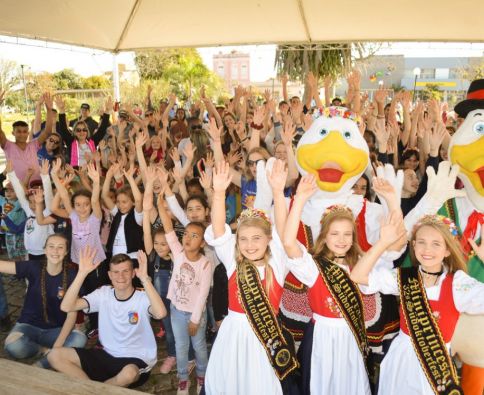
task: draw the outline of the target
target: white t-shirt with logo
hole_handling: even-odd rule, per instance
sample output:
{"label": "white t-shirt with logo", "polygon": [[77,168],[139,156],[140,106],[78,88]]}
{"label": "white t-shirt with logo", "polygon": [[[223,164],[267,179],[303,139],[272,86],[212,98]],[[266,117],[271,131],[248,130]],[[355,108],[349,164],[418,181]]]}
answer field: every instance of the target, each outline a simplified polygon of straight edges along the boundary
{"label": "white t-shirt with logo", "polygon": [[150,315],[148,311],[150,304],[149,298],[144,291],[135,290],[131,297],[125,300],[118,300],[115,295],[114,288],[106,285],[85,296],[84,299],[88,302],[89,306],[85,311],[85,313],[99,312],[99,339],[106,352],[115,357],[125,357],[138,358],[142,360],[151,368],[157,363],[157,346],[153,331],[150,324]]}

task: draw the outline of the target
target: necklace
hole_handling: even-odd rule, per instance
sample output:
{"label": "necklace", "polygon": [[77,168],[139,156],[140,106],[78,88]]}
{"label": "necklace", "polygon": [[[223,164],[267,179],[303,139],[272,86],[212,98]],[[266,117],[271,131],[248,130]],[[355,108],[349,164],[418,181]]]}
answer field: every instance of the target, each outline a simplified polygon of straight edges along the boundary
{"label": "necklace", "polygon": [[437,276],[437,277],[443,274],[443,268],[438,272],[428,272],[422,268],[421,267],[421,271],[426,274],[429,275],[433,276]]}

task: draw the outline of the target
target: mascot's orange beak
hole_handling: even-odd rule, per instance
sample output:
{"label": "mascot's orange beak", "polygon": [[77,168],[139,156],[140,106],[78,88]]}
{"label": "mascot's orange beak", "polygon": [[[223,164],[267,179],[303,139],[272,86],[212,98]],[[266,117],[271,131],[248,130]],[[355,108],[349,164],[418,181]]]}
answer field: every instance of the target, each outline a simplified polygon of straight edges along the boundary
{"label": "mascot's orange beak", "polygon": [[336,131],[331,131],[327,136],[318,142],[313,144],[306,144],[299,147],[296,154],[298,163],[302,169],[309,173],[314,174],[319,188],[324,191],[331,192],[336,192],[351,178],[361,173],[366,169],[369,160],[368,153],[363,150],[353,147],[345,141],[340,132]]}
{"label": "mascot's orange beak", "polygon": [[484,138],[481,138],[470,144],[462,145],[455,145],[451,147],[450,158],[451,162],[460,166],[460,170],[470,181],[477,192],[482,196],[484,196]]}

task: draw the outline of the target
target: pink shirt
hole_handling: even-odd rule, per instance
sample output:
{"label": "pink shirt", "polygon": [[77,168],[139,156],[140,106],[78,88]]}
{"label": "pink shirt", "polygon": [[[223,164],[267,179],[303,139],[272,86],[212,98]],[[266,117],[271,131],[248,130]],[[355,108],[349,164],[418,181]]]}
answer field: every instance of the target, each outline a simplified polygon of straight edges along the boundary
{"label": "pink shirt", "polygon": [[37,138],[27,143],[25,150],[20,149],[14,142],[7,140],[3,148],[7,159],[12,161],[15,173],[22,183],[25,179],[28,168],[34,168],[34,173],[31,178],[31,181],[40,179],[40,170],[37,156],[37,152],[40,147]]}
{"label": "pink shirt", "polygon": [[193,262],[188,260],[183,251],[183,247],[178,240],[174,231],[166,233],[166,239],[173,255],[173,269],[167,296],[178,310],[191,313],[190,321],[196,324],[198,324],[206,303],[211,283],[212,275],[212,266],[206,257],[202,255],[199,260]]}

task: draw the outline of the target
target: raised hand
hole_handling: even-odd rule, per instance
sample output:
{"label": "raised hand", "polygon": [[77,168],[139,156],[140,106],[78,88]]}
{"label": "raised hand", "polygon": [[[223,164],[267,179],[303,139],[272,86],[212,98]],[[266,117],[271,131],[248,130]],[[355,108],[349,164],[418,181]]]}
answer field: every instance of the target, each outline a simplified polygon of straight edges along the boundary
{"label": "raised hand", "polygon": [[310,174],[307,174],[301,178],[296,191],[296,198],[301,199],[306,202],[318,189],[314,175]]}
{"label": "raised hand", "polygon": [[284,193],[283,192],[286,184],[288,172],[285,162],[281,160],[276,160],[272,167],[272,171],[267,170],[267,178],[270,185],[273,191],[274,196],[278,192]]}
{"label": "raised hand", "polygon": [[377,103],[382,104],[384,104],[385,101],[387,96],[387,91],[388,90],[384,89],[383,85],[378,88],[374,95],[374,99]]}
{"label": "raised hand", "polygon": [[284,128],[283,129],[280,133],[281,134],[281,138],[285,146],[291,146],[295,135],[296,135],[296,125],[292,123],[294,122],[289,118],[284,124]]}
{"label": "raised hand", "polygon": [[79,273],[86,275],[93,271],[100,265],[101,261],[95,262],[94,260],[96,257],[96,249],[91,247],[89,245],[80,250],[79,255],[79,262],[78,269]]}
{"label": "raised hand", "polygon": [[45,92],[43,95],[43,100],[47,111],[51,111],[53,107],[53,98],[50,92]]}
{"label": "raised hand", "polygon": [[242,153],[239,151],[230,151],[227,155],[227,160],[230,166],[233,166],[240,162],[242,159]]}
{"label": "raised hand", "polygon": [[34,202],[37,204],[42,204],[44,200],[44,191],[41,189],[34,189],[33,192],[34,198]]}
{"label": "raised hand", "polygon": [[55,95],[54,102],[55,100],[55,105],[59,113],[65,113],[65,103],[61,95]]}
{"label": "raised hand", "polygon": [[138,278],[142,283],[149,279],[147,267],[147,257],[145,252],[141,250],[138,250],[137,254],[137,258],[139,266],[138,268],[134,269],[136,277],[138,277]]}
{"label": "raised hand", "polygon": [[179,162],[180,160],[180,156],[177,147],[173,147],[169,152],[169,155],[173,162]]}
{"label": "raised hand", "polygon": [[214,118],[210,118],[208,132],[210,136],[214,142],[218,142],[221,141],[221,137],[223,130],[223,126],[219,128],[218,129],[216,121]]}
{"label": "raised hand", "polygon": [[232,176],[230,173],[230,169],[229,164],[223,161],[216,163],[213,174],[212,179],[213,177],[213,186],[214,192],[221,192],[225,193],[226,190],[230,184],[232,180]]}
{"label": "raised hand", "polygon": [[6,94],[7,90],[6,89],[4,90],[0,89],[0,105],[2,105],[4,101]]}
{"label": "raised hand", "polygon": [[[403,185],[404,179],[404,174],[402,170],[395,171],[392,165],[387,164],[376,167],[376,172],[378,179],[387,181],[393,189],[395,195],[389,195],[388,197],[396,199],[395,201],[391,200],[387,200],[385,196],[386,190],[382,191],[383,194],[381,196],[388,204],[392,203],[396,203],[395,209],[400,206],[401,193]],[[384,184],[379,183],[378,182],[377,189]],[[377,194],[380,193],[376,190]]]}
{"label": "raised hand", "polygon": [[52,176],[57,176],[60,170],[62,165],[62,161],[60,158],[56,158],[53,162],[51,172]]}
{"label": "raised hand", "polygon": [[130,166],[127,170],[123,170],[123,175],[128,179],[133,179],[135,170],[135,168],[134,166]]}
{"label": "raised hand", "polygon": [[438,155],[438,151],[447,133],[448,133],[446,128],[443,122],[437,122],[434,126],[434,127],[431,131],[429,138],[430,152],[432,156],[436,156]]}
{"label": "raised hand", "polygon": [[401,212],[397,211],[392,211],[388,217],[384,219],[381,223],[380,232],[380,241],[384,243],[384,245],[389,246],[396,242],[400,239],[406,236],[406,232],[405,228],[403,224],[403,217]]}
{"label": "raised hand", "polygon": [[87,166],[87,174],[89,177],[93,182],[94,183],[99,183],[100,181],[100,177],[99,173],[96,168],[94,164],[95,163],[89,163]]}
{"label": "raised hand", "polygon": [[427,167],[426,171],[428,178],[427,191],[426,196],[430,199],[432,203],[441,208],[444,202],[455,197],[461,197],[466,196],[465,190],[459,190],[455,188],[456,179],[460,169],[459,165],[455,164],[451,166],[449,160],[440,162],[437,174],[436,174],[432,166]]}
{"label": "raised hand", "polygon": [[262,125],[265,115],[265,109],[263,106],[259,106],[254,110],[253,124],[258,125]]}
{"label": "raised hand", "polygon": [[202,171],[200,174],[199,182],[203,189],[206,190],[211,188],[212,182],[212,174],[209,172]]}
{"label": "raised hand", "polygon": [[41,163],[40,174],[43,175],[49,175],[49,166],[50,164],[48,160],[47,159],[43,159]]}
{"label": "raised hand", "polygon": [[137,134],[136,136],[135,143],[136,147],[141,147],[145,145],[149,139],[149,137],[147,131],[143,130],[142,132]]}
{"label": "raised hand", "polygon": [[197,149],[196,145],[195,147],[191,142],[188,142],[184,148],[183,152],[184,156],[188,159],[186,160],[190,162],[192,161],[195,154],[195,152]]}
{"label": "raised hand", "polygon": [[204,160],[204,162],[205,170],[213,168],[215,163],[214,160],[213,153],[210,151],[208,151]]}

